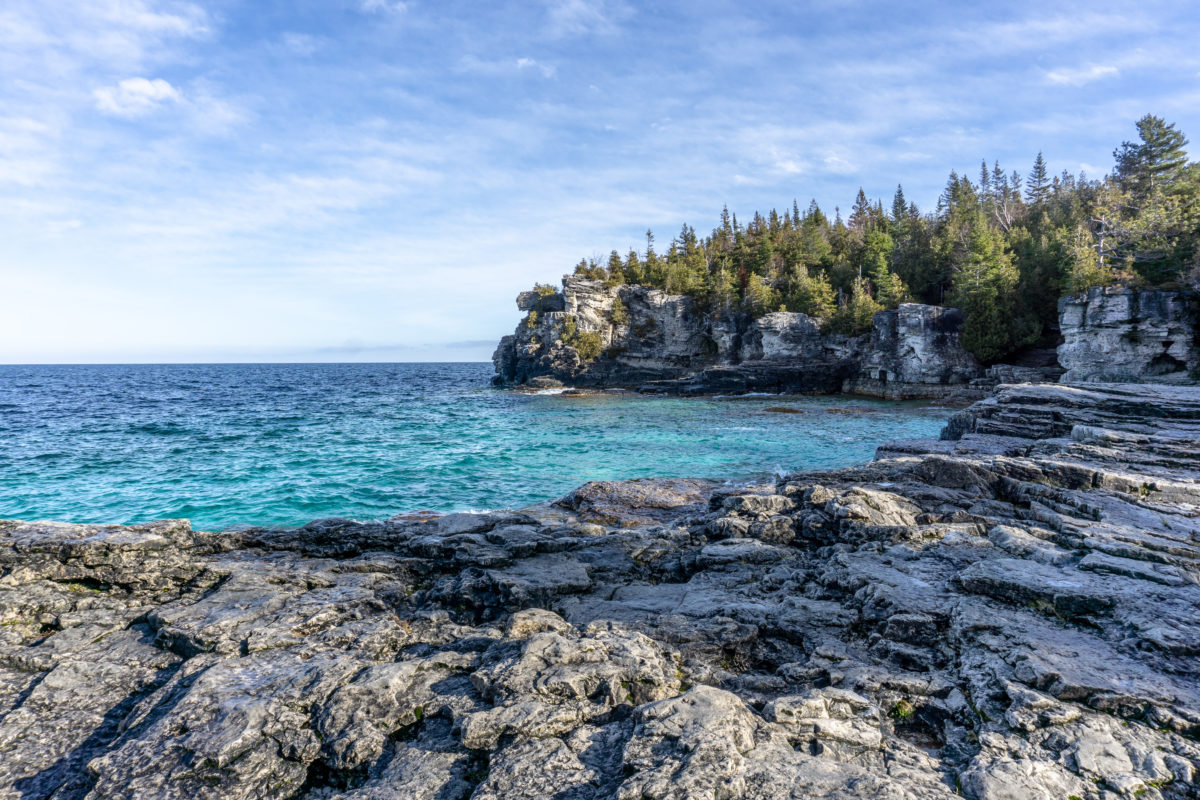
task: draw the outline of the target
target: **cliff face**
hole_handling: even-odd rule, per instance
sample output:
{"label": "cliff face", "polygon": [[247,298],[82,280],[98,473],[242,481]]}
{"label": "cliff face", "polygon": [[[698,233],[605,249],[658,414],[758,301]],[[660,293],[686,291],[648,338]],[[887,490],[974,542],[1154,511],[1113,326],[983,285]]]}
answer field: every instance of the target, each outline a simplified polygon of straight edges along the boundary
{"label": "cliff face", "polygon": [[752,320],[749,315],[732,313],[713,316],[702,313],[689,298],[639,286],[606,287],[603,283],[567,276],[560,294],[522,293],[517,307],[529,313],[513,335],[503,338],[494,355],[498,384],[527,384],[554,380],[581,386],[619,386],[673,393],[781,391],[826,393],[844,391],[893,398],[937,397],[981,374],[980,366],[958,343],[963,317],[958,310],[911,304],[876,315],[873,332],[859,336],[822,334],[818,321],[800,313],[776,312]]}
{"label": "cliff face", "polygon": [[964,314],[958,309],[916,304],[902,304],[898,309],[875,314],[874,329],[863,351],[858,372],[842,386],[844,391],[896,399],[905,399],[935,396],[949,387],[965,384],[980,374],[980,364],[960,345],[959,338],[964,321]]}
{"label": "cliff face", "polygon": [[1200,371],[1200,353],[1197,349],[1195,297],[1187,293],[1154,290],[1142,291],[1123,288],[1096,288],[1081,296],[1064,298],[1058,303],[1063,342],[1058,349],[1059,362],[1067,371],[1061,379],[1065,382],[1121,381],[1130,382],[1181,382],[1195,378]]}

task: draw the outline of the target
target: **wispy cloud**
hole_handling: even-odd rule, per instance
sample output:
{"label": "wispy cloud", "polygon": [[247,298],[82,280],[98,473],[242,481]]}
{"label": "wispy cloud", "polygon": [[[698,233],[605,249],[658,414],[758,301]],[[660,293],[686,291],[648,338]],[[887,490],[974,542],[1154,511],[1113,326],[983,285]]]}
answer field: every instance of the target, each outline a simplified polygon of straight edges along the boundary
{"label": "wispy cloud", "polygon": [[293,31],[287,31],[280,36],[278,49],[297,56],[306,57],[311,56],[323,48],[326,43],[324,39],[310,34]]}
{"label": "wispy cloud", "polygon": [[1102,79],[1115,77],[1119,75],[1120,71],[1116,66],[1106,65],[1092,65],[1084,67],[1069,67],[1048,71],[1045,75],[1047,81],[1054,84],[1073,86],[1081,86]]}
{"label": "wispy cloud", "polygon": [[472,55],[468,55],[461,59],[457,67],[460,72],[489,76],[496,76],[517,74],[523,72],[529,72],[540,75],[544,78],[552,78],[556,72],[556,67],[552,64],[545,63],[530,57],[510,58],[482,59]]}
{"label": "wispy cloud", "polygon": [[[0,318],[0,359],[68,357],[88,341],[99,358],[146,351],[147,328],[164,352],[317,352],[342,359],[405,341],[413,358],[431,357],[425,343],[443,343],[438,353],[487,358],[493,339],[517,322],[511,296],[534,280],[553,280],[583,255],[640,247],[648,225],[665,241],[685,221],[706,230],[726,202],[740,216],[814,197],[828,210],[849,205],[860,184],[871,197],[890,197],[897,183],[923,208],[933,204],[951,167],[973,174],[982,155],[1022,170],[1041,149],[1056,169],[1105,164],[1144,112],[1163,114],[1196,139],[1200,130],[1195,84],[1200,19],[1166,0],[1150,0],[1135,16],[1113,0],[1044,12],[1013,0],[946,13],[946,2],[898,8],[878,0],[819,0],[822,8],[776,0],[738,7],[721,0],[548,0],[469,5],[364,0],[301,4],[283,19],[252,3],[209,0],[0,0],[0,284],[24,300]],[[1064,91],[1076,84],[1105,91]]]}
{"label": "wispy cloud", "polygon": [[548,78],[554,76],[556,69],[553,65],[542,63],[532,58],[523,57],[516,60],[516,65],[519,70],[533,70],[538,72],[544,77]]}
{"label": "wispy cloud", "polygon": [[178,103],[183,99],[178,90],[165,80],[159,78],[151,79],[138,77],[122,80],[116,86],[97,88],[93,93],[97,109],[105,113],[123,117],[136,117],[145,115],[166,105]]}
{"label": "wispy cloud", "polygon": [[548,0],[548,32],[555,37],[595,34],[609,35],[617,32],[622,22],[632,15],[632,9],[620,0]]}
{"label": "wispy cloud", "polygon": [[403,0],[362,0],[361,5],[362,10],[368,13],[380,13],[397,15],[405,13],[408,9],[408,3]]}

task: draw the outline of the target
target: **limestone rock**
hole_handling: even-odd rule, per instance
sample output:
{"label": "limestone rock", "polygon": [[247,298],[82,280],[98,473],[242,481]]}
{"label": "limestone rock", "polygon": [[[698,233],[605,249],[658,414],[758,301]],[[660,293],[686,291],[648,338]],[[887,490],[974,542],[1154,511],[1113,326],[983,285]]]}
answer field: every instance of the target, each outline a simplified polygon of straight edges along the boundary
{"label": "limestone rock", "polygon": [[1059,300],[1059,312],[1063,341],[1058,350],[1059,363],[1067,370],[1061,379],[1065,382],[1176,382],[1194,380],[1200,370],[1200,350],[1196,332],[1197,321],[1196,298],[1188,293],[1153,290],[1096,287],[1079,296]]}
{"label": "limestone rock", "polygon": [[[880,446],[887,457],[854,468],[787,475],[768,486],[719,487],[703,482],[641,482],[584,486],[567,500],[524,510],[365,522],[324,519],[294,530],[194,531],[182,520],[125,527],[0,521],[0,798],[404,800],[545,797],[579,800],[662,798],[1050,798],[1195,800],[1200,734],[1200,389],[1183,385],[1006,385],[954,417],[941,440]],[[577,296],[571,314],[600,313]]]}
{"label": "limestone rock", "polygon": [[[518,298],[519,309],[529,312],[513,334],[502,338],[493,356],[497,384],[533,386],[546,378],[579,386],[621,387],[676,394],[770,392],[828,393],[846,391],[893,398],[943,397],[956,391],[981,372],[981,368],[959,343],[963,315],[957,310],[909,303],[877,315],[871,335],[856,336],[822,333],[822,321],[800,313],[772,312],[755,319],[743,313],[704,314],[690,298],[640,286],[613,286],[572,275],[563,277],[562,291],[553,295],[524,292]],[[603,350],[594,360],[580,358],[577,337],[580,332],[597,337]]]}

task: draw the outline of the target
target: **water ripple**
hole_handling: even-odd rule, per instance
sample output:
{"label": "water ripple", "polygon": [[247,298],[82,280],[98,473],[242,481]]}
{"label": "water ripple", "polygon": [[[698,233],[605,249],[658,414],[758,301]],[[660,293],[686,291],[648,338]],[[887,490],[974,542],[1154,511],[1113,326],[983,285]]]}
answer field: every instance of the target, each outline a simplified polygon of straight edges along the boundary
{"label": "water ripple", "polygon": [[[618,393],[582,397],[489,390],[490,364],[312,364],[264,365],[0,366],[0,517],[95,522],[131,522],[186,515],[199,528],[218,529],[242,523],[293,527],[320,516],[375,518],[421,509],[448,511],[520,506],[560,495],[587,480],[661,476],[764,480],[785,469],[844,466],[868,459],[882,440],[937,435],[947,412],[915,404],[886,404],[842,398],[667,398]],[[805,411],[804,415],[765,413],[765,409],[785,405]],[[849,407],[881,413],[837,414]]]}

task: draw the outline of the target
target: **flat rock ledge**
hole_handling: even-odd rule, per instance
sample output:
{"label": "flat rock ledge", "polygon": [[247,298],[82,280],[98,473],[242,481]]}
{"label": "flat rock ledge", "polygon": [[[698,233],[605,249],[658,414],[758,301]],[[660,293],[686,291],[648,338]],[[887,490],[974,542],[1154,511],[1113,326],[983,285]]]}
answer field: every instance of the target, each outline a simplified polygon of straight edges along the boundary
{"label": "flat rock ledge", "polygon": [[1197,798],[1200,737],[1200,389],[1163,386],[1006,386],[954,418],[942,441],[889,443],[874,462],[853,469],[787,475],[772,486],[737,489],[673,482],[657,497],[652,486],[588,487],[556,504],[515,512],[367,523],[328,519],[294,530],[195,531],[181,519],[128,527],[0,522],[0,798],[222,798],[643,800],[753,798],[1088,800]]}

